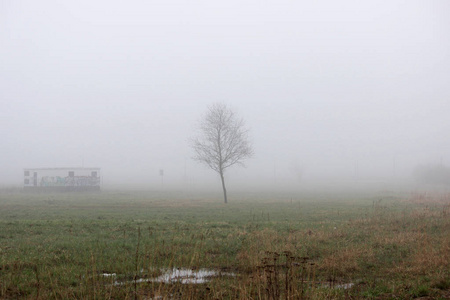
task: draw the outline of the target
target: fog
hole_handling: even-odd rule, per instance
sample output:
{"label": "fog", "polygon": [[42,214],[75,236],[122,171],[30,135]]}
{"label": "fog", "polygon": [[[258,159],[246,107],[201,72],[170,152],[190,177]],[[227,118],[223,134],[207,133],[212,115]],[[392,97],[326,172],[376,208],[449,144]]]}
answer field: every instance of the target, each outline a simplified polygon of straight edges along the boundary
{"label": "fog", "polygon": [[24,168],[55,167],[101,167],[104,187],[219,189],[220,179],[214,172],[193,161],[189,141],[208,105],[217,102],[227,103],[244,119],[249,128],[255,156],[246,161],[246,168],[235,167],[226,172],[229,188],[289,187],[320,182],[338,182],[370,181],[385,182],[408,181],[416,165],[441,163],[449,165],[450,141],[450,2],[446,1],[213,1],[23,1],[3,0],[0,5],[0,128],[1,132],[0,185],[22,185]]}

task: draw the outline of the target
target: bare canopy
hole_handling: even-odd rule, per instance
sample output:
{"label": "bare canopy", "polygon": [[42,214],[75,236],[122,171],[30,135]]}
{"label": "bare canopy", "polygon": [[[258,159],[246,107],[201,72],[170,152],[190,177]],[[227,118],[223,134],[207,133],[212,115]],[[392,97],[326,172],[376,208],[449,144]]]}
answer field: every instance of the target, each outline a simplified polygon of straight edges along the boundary
{"label": "bare canopy", "polygon": [[216,103],[208,107],[207,112],[201,120],[199,128],[199,135],[192,140],[192,146],[195,152],[194,160],[205,164],[220,175],[221,179],[224,196],[224,202],[227,203],[227,196],[224,175],[226,169],[236,164],[243,165],[243,161],[252,156],[253,152],[251,145],[248,139],[248,129],[245,128],[245,124],[243,118],[238,118],[235,112],[225,104],[221,103]]}

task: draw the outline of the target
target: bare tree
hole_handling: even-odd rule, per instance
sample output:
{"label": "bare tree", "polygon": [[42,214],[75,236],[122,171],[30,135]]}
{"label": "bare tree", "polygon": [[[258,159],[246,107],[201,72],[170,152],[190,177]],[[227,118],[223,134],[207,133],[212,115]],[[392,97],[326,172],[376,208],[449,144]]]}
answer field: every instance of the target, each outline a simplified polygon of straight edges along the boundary
{"label": "bare tree", "polygon": [[245,128],[245,124],[243,119],[237,117],[234,111],[225,104],[221,103],[217,103],[208,107],[207,112],[201,120],[199,128],[199,135],[192,140],[192,147],[196,153],[194,159],[199,162],[205,164],[220,175],[224,197],[224,202],[227,203],[227,193],[225,183],[224,173],[226,169],[236,164],[243,165],[243,160],[252,156],[253,152],[251,145],[248,139],[248,129]]}

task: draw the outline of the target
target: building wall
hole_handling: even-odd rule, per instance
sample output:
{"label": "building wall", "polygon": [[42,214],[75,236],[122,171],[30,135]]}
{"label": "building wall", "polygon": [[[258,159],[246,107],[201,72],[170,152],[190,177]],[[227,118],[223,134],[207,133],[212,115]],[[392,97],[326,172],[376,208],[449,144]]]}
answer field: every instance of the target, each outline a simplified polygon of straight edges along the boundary
{"label": "building wall", "polygon": [[24,169],[24,188],[28,189],[55,190],[99,190],[101,182],[100,172],[100,168],[42,168],[40,169]]}

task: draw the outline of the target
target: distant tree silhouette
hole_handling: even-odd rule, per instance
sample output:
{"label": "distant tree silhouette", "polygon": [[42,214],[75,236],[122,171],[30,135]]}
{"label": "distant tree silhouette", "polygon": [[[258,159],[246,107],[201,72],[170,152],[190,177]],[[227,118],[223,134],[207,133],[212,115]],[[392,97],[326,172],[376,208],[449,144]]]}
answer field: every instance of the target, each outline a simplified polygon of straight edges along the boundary
{"label": "distant tree silhouette", "polygon": [[191,145],[195,152],[194,160],[206,165],[220,175],[223,191],[224,199],[224,203],[228,203],[224,174],[226,169],[236,164],[243,165],[243,161],[253,155],[253,150],[248,138],[248,129],[245,128],[245,124],[243,119],[237,117],[236,113],[225,104],[221,103],[216,103],[208,107],[206,113],[200,121],[198,136],[192,139]]}

